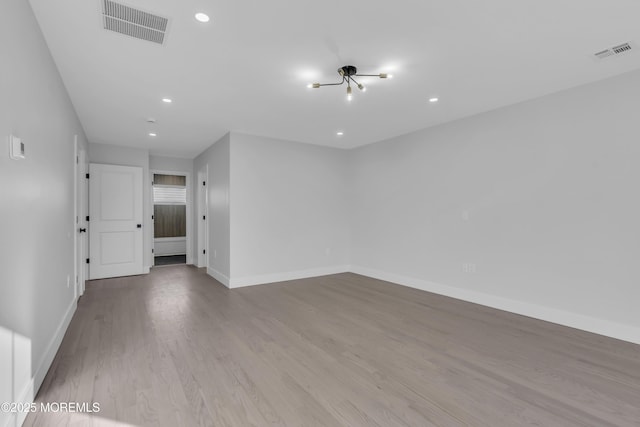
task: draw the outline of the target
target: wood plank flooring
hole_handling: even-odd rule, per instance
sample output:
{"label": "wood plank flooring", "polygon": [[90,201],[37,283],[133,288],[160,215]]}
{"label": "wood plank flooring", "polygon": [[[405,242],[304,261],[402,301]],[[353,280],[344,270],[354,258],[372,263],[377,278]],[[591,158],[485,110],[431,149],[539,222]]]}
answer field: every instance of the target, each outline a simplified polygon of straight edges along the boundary
{"label": "wood plank flooring", "polygon": [[37,397],[37,402],[98,402],[102,410],[96,414],[34,412],[28,416],[25,426],[131,425],[136,426],[538,426],[585,427],[640,426],[640,346],[352,274],[344,274],[230,290],[192,266],[171,266],[154,269],[150,275],[90,282],[54,362]]}

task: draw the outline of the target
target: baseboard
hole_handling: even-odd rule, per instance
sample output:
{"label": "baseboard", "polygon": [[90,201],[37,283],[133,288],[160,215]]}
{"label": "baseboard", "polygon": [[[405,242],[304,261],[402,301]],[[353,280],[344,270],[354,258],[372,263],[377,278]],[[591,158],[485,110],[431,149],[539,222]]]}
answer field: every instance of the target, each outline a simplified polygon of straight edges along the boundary
{"label": "baseboard", "polygon": [[634,343],[640,344],[640,328],[566,311],[477,292],[428,281],[395,274],[359,266],[351,266],[351,272],[365,276],[462,300],[518,314],[582,330]]}
{"label": "baseboard", "polygon": [[331,266],[312,269],[301,270],[279,273],[231,278],[230,283],[230,288],[235,288],[258,285],[270,283],[301,279],[321,276],[349,272],[351,267],[348,265],[341,265],[339,266]]}
{"label": "baseboard", "polygon": [[77,300],[73,299],[51,340],[43,356],[39,362],[38,367],[35,373],[33,383],[34,381],[34,390],[38,391],[53,361],[73,316],[77,308]]}
{"label": "baseboard", "polygon": [[[21,392],[17,397],[16,402],[27,403],[32,403],[54,359],[77,307],[77,301],[74,299],[68,308],[38,364],[34,374],[27,384],[24,385]],[[10,419],[8,425],[14,425],[19,426],[23,424],[29,412],[20,412]]]}
{"label": "baseboard", "polygon": [[221,283],[228,288],[230,288],[230,281],[229,277],[210,267],[207,267],[207,274],[215,279]]}

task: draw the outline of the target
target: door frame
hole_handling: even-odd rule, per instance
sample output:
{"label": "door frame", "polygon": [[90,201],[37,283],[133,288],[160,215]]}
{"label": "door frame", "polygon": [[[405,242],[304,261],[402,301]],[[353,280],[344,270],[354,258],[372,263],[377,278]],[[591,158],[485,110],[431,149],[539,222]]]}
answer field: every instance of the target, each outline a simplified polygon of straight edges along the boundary
{"label": "door frame", "polygon": [[[197,193],[198,207],[197,234],[197,248],[197,267],[201,268],[204,267],[208,269],[209,265],[209,225],[208,198],[209,174],[209,166],[207,164],[197,172],[198,176],[198,189]],[[203,183],[207,183],[204,185],[200,185]]]}
{"label": "door frame", "polygon": [[[172,175],[179,176],[185,176],[186,186],[186,264],[194,264],[192,246],[192,195],[191,172],[163,170],[159,169],[150,169],[150,177],[149,181],[151,184],[150,211],[154,217],[153,182],[153,178],[154,174]],[[151,243],[152,253],[151,266],[155,266],[155,229],[155,216],[151,224],[152,228],[151,235]]]}
{"label": "door frame", "polygon": [[79,193],[79,176],[80,171],[79,160],[79,156],[78,135],[74,135],[73,148],[74,180],[73,192],[74,190],[74,215],[73,219],[74,239],[74,300],[77,300],[80,295],[79,286],[81,273],[80,272],[80,264],[79,260],[81,243],[80,223],[79,219],[80,217],[81,203]]}
{"label": "door frame", "polygon": [[[85,261],[88,257],[88,224],[86,220],[86,216],[88,211],[88,181],[86,177],[87,170],[86,157],[86,150],[80,149],[78,142],[78,135],[74,135],[74,140],[74,296],[76,299],[83,295],[85,290],[85,282],[88,276],[87,266]],[[84,228],[84,232],[79,231]]]}

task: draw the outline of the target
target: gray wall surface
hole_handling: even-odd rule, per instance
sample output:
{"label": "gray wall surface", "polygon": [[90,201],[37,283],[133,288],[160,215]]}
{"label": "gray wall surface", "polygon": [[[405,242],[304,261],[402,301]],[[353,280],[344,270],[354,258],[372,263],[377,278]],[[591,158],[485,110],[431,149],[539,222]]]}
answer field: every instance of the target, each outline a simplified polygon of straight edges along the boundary
{"label": "gray wall surface", "polygon": [[252,281],[251,277],[346,266],[349,260],[349,237],[348,200],[345,186],[348,160],[344,150],[248,135],[231,132],[231,278],[239,282]]}
{"label": "gray wall surface", "polygon": [[[197,179],[197,173],[208,165],[209,175],[209,182],[207,183],[208,201],[209,247],[208,260],[209,268],[219,275],[230,278],[230,255],[231,251],[230,230],[230,135],[227,134],[198,156],[194,161],[194,170]],[[198,209],[194,209],[194,223],[197,224],[198,215]],[[196,185],[194,200],[197,200],[197,187]],[[197,242],[197,237],[193,242]]]}
{"label": "gray wall surface", "polygon": [[[640,122],[637,117],[640,106],[640,72],[636,72],[360,148],[351,153],[353,178],[352,225],[353,236],[352,263],[355,267],[431,282],[474,293],[485,294],[578,315],[631,327],[638,341],[640,328],[640,275],[635,266],[640,253],[640,200],[638,196],[640,145]],[[464,272],[464,264],[475,264],[475,272]]]}
{"label": "gray wall surface", "polygon": [[[0,181],[0,402],[32,401],[49,367],[75,308],[73,282],[68,286],[66,277],[74,278],[74,136],[78,135],[80,148],[86,148],[86,138],[28,3],[22,0],[3,0],[0,21]],[[13,160],[9,158],[8,138],[10,134],[21,137],[26,147],[26,160]],[[22,419],[0,412],[0,425],[19,425]]]}

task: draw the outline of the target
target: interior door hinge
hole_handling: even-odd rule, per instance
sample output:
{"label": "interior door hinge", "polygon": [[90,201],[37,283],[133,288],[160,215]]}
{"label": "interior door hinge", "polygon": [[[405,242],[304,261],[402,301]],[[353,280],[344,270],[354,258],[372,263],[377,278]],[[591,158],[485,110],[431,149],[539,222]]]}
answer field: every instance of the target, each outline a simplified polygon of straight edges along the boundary
{"label": "interior door hinge", "polygon": [[90,263],[90,259],[88,257],[86,260],[86,264],[89,264]]}
{"label": "interior door hinge", "polygon": [[90,217],[88,216],[84,217],[86,218],[86,221],[90,221]]}
{"label": "interior door hinge", "polygon": [[206,220],[206,216],[203,215],[202,219],[205,220]]}
{"label": "interior door hinge", "polygon": [[86,173],[85,177],[86,175],[86,179],[89,179],[90,178],[90,174],[88,173]]}
{"label": "interior door hinge", "polygon": [[206,254],[206,250],[203,249],[203,254]]}
{"label": "interior door hinge", "polygon": [[204,186],[206,186],[206,182],[204,180],[202,184]]}

